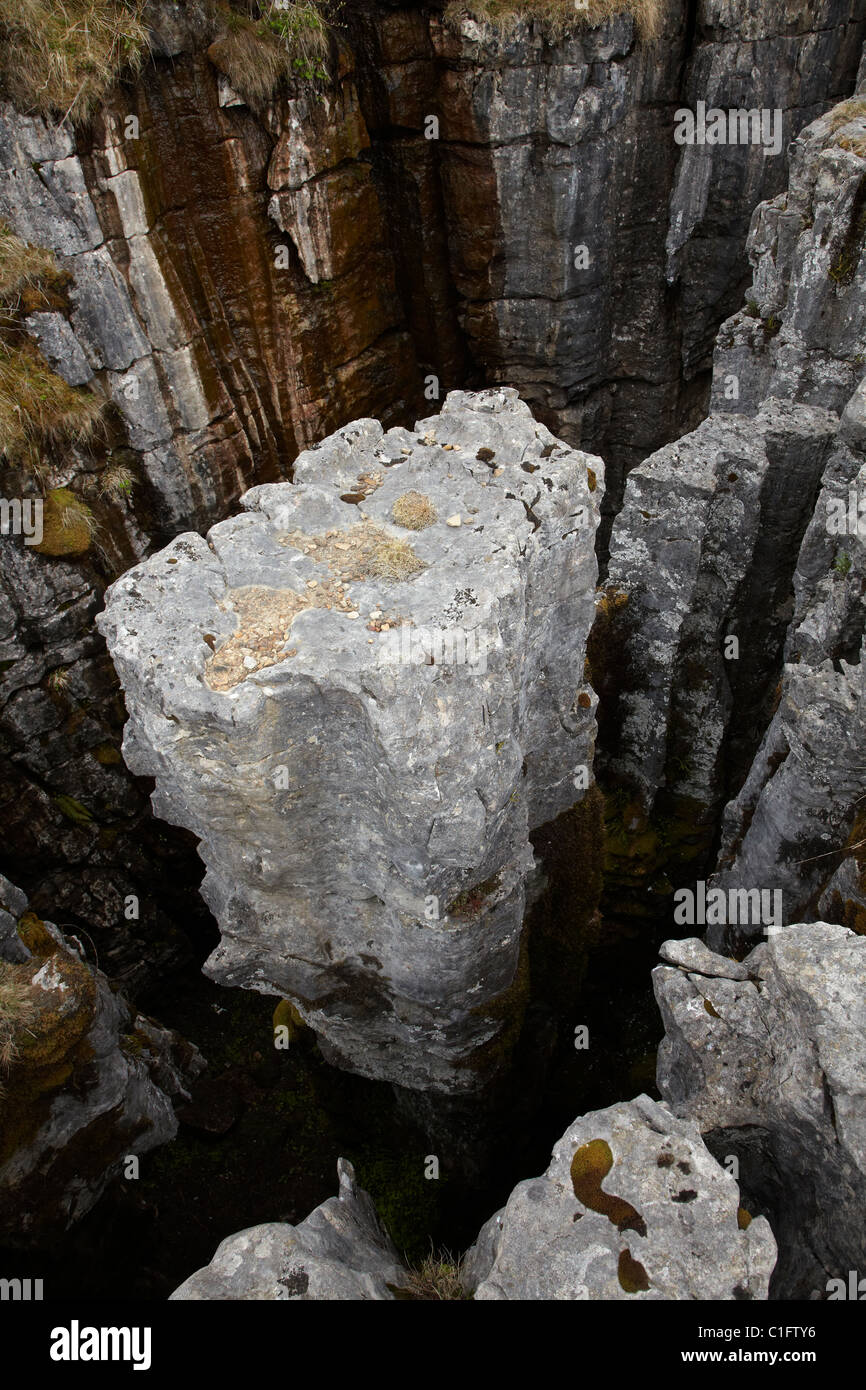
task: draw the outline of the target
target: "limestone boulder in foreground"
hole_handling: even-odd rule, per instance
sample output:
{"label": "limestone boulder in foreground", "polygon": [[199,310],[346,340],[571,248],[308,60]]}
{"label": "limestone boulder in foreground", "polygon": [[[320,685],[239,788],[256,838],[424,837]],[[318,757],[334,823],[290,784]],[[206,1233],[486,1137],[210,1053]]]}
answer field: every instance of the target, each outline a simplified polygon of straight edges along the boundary
{"label": "limestone boulder in foreground", "polygon": [[488,1221],[466,1259],[463,1281],[476,1300],[624,1300],[765,1299],[776,1256],[775,1240],[765,1218],[750,1220],[740,1206],[738,1185],[708,1152],[694,1123],[675,1117],[668,1107],[643,1096],[579,1117],[559,1140],[545,1175],[517,1184],[504,1208]]}
{"label": "limestone boulder in foreground", "polygon": [[658,1086],[673,1111],[696,1122],[714,1153],[738,1159],[741,1183],[769,1214],[781,1250],[773,1295],[785,1298],[827,1297],[830,1279],[848,1280],[849,1270],[866,1270],[866,1244],[862,1215],[866,1201],[866,939],[842,926],[820,922],[788,926],[774,932],[739,964],[714,955],[712,966],[684,957],[682,942],[664,944],[661,955],[675,964],[658,966],[652,979],[666,1034],[658,1055]]}
{"label": "limestone boulder in foreground", "polygon": [[409,1277],[379,1222],[370,1196],[357,1185],[353,1166],[342,1158],[338,1162],[339,1194],[318,1206],[297,1228],[287,1223],[267,1223],[241,1231],[221,1242],[210,1264],[195,1272],[171,1296],[171,1301],[237,1300],[280,1301],[393,1300],[395,1289],[404,1287]]}
{"label": "limestone boulder in foreground", "polygon": [[557,441],[510,389],[450,394],[440,414],[405,431],[362,419],[299,457],[293,483],[260,486],[244,496],[245,513],[213,527],[206,538],[187,533],[113,584],[100,623],[124,688],[129,715],[123,753],[133,772],[156,777],[156,814],[197,834],[207,871],[201,891],[219,922],[223,939],[204,967],[211,979],[292,998],[331,1060],[353,1071],[420,1089],[460,1091],[477,1085],[474,1062],[492,1056],[512,1012],[527,880],[534,867],[528,834],[582,798],[593,759],[596,698],[584,679],[585,649],[597,573],[593,544],[603,483],[602,463]]}

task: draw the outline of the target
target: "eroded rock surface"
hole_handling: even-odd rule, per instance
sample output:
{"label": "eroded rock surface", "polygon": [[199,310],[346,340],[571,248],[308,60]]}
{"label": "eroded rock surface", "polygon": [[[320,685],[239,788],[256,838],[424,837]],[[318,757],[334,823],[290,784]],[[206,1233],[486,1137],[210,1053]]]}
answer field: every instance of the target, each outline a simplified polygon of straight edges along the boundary
{"label": "eroded rock surface", "polygon": [[[720,1161],[736,1156],[742,1188],[769,1218],[781,1252],[772,1290],[777,1298],[825,1297],[829,1278],[847,1279],[849,1269],[863,1269],[866,1259],[862,1214],[866,1197],[866,1046],[862,1015],[866,972],[866,939],[841,926],[818,922],[781,928],[751,952],[740,966],[717,955],[709,968],[699,957],[675,967],[660,965],[653,973],[653,985],[665,1025],[665,1037],[658,1054],[658,1085],[673,1111],[695,1123]],[[683,943],[666,943],[665,957],[683,949]]]}
{"label": "eroded rock surface", "polygon": [[693,1121],[678,1119],[669,1108],[644,1096],[578,1118],[557,1143],[547,1173],[517,1185],[504,1208],[489,1220],[466,1259],[463,1278],[476,1300],[764,1299],[776,1256],[775,1242],[766,1219],[751,1220],[741,1211],[738,1186],[708,1152]]}
{"label": "eroded rock surface", "polygon": [[27,897],[0,875],[0,990],[3,996],[0,1066],[0,1233],[7,1242],[32,1245],[56,1239],[66,1227],[87,1214],[130,1156],[141,1155],[173,1138],[178,1128],[172,1100],[189,1098],[185,1085],[205,1067],[198,1050],[171,1030],[132,1012],[102,972],[88,964],[79,943],[27,910]]}
{"label": "eroded rock surface", "polygon": [[[866,787],[863,710],[864,542],[858,508],[865,480],[862,346],[866,338],[866,260],[862,259],[866,105],[858,98],[843,103],[805,129],[792,147],[790,189],[756,209],[748,241],[755,279],[745,307],[720,330],[714,368],[713,412],[697,430],[659,451],[633,470],[614,529],[600,643],[611,669],[597,681],[604,717],[601,767],[617,795],[622,837],[646,834],[659,864],[695,862],[698,876],[714,867],[709,852],[718,850],[716,885],[723,889],[781,891],[784,921],[793,922],[832,902],[838,921],[860,922],[861,871],[841,868],[864,839],[857,817]],[[761,922],[736,923],[742,937],[761,935]],[[711,927],[710,944],[726,941],[725,927]]]}
{"label": "eroded rock surface", "polygon": [[[205,967],[212,979],[292,997],[332,1057],[349,1069],[424,1089],[471,1088],[473,1053],[496,1038],[508,1017],[533,856],[527,834],[578,802],[593,756],[595,695],[584,680],[585,640],[593,612],[596,565],[592,543],[604,481],[600,460],[571,450],[538,424],[513,390],[451,394],[442,412],[408,432],[361,420],[300,457],[296,484],[258,488],[245,496],[246,514],[213,527],[206,540],[189,533],[113,585],[101,621],[131,712],[123,747],[132,770],[157,777],[154,806],[159,816],[195,830],[208,871],[202,889],[224,935]],[[418,496],[435,520],[415,529]]]}
{"label": "eroded rock surface", "polygon": [[391,1300],[409,1279],[389,1238],[379,1223],[371,1197],[357,1185],[352,1164],[341,1158],[338,1162],[339,1194],[318,1206],[301,1224],[270,1223],[247,1229],[223,1240],[209,1264],[192,1275],[171,1296],[171,1301],[222,1300],[298,1301],[337,1300]]}

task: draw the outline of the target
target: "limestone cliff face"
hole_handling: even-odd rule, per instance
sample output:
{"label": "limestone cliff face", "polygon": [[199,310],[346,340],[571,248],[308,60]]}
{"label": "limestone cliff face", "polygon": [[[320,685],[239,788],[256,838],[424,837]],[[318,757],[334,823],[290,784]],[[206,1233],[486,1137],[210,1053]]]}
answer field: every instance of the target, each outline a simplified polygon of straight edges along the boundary
{"label": "limestone cliff face", "polygon": [[[853,85],[863,27],[858,0],[762,6],[760,15],[704,0],[669,6],[664,33],[653,47],[639,41],[625,16],[552,46],[526,25],[504,38],[470,20],[448,27],[437,7],[381,5],[352,11],[336,48],[334,83],[321,98],[303,88],[252,109],[233,89],[223,47],[203,6],[151,6],[152,58],[138,79],[119,87],[88,129],[50,128],[3,105],[0,111],[0,213],[21,236],[55,250],[72,277],[67,303],[33,307],[26,325],[48,361],[68,382],[90,385],[110,402],[107,461],[131,467],[137,481],[129,497],[102,517],[101,550],[53,561],[3,539],[2,747],[12,766],[4,791],[10,856],[41,866],[45,898],[103,929],[118,927],[117,901],[151,880],[150,954],[167,962],[178,954],[165,925],[175,905],[164,886],[189,874],[179,859],[171,876],[151,870],[179,846],[139,832],[145,798],[119,765],[95,760],[116,748],[118,709],[110,669],[91,625],[106,581],[169,536],[226,516],[245,487],[287,476],[297,452],[354,417],[409,424],[420,413],[425,382],[436,375],[441,393],[474,380],[512,384],[559,436],[603,453],[609,462],[608,511],[617,510],[623,470],[694,422],[703,402],[713,332],[736,305],[745,275],[743,236],[755,202],[784,189],[786,141]],[[773,158],[754,146],[681,148],[671,139],[675,110],[697,102],[780,108],[784,114],[783,153]],[[52,480],[81,489],[95,465],[79,455]],[[120,972],[136,971],[140,950],[125,950],[116,936]],[[106,873],[106,836],[122,869],[119,883]],[[85,808],[76,821],[58,809],[58,796]],[[33,485],[4,478],[5,496]],[[439,119],[438,139],[425,139],[430,115]],[[578,246],[588,249],[588,269],[574,266]],[[64,701],[47,684],[66,681]]]}
{"label": "limestone cliff face", "polygon": [[[745,307],[723,325],[716,354],[712,414],[698,429],[650,457],[632,472],[612,539],[604,649],[620,657],[599,690],[606,719],[603,760],[607,778],[618,792],[625,833],[652,822],[663,827],[668,859],[693,860],[699,875],[716,864],[720,888],[781,891],[786,922],[815,911],[822,891],[829,893],[820,910],[852,925],[861,921],[858,817],[864,786],[863,658],[864,614],[863,532],[857,505],[864,479],[863,372],[866,331],[866,263],[863,259],[866,102],[858,96],[809,125],[792,147],[790,189],[756,209],[748,243],[755,276]],[[761,923],[750,923],[742,935],[760,934]],[[721,844],[713,843],[721,817]],[[712,929],[716,946],[725,933]]]}

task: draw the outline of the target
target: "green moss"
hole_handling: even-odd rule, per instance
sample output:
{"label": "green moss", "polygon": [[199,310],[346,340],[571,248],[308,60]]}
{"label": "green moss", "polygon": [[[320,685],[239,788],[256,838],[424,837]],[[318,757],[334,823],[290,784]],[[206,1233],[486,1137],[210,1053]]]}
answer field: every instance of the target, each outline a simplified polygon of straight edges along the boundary
{"label": "green moss", "polygon": [[285,1027],[288,1031],[288,1037],[290,1041],[298,1037],[307,1027],[301,1014],[291,1000],[284,999],[279,1002],[273,1013],[273,1026],[275,1034],[278,1027]]}
{"label": "green moss", "polygon": [[121,764],[123,760],[120,752],[112,743],[104,743],[92,750],[93,755],[100,764],[104,766],[113,766]]}
{"label": "green moss", "polygon": [[630,1203],[603,1190],[602,1183],[609,1173],[613,1165],[613,1156],[609,1145],[605,1139],[594,1139],[575,1150],[570,1169],[570,1173],[576,1198],[587,1208],[604,1215],[621,1231],[628,1229],[634,1230],[642,1236],[646,1236],[646,1226],[642,1217]]}
{"label": "green moss", "polygon": [[499,875],[494,875],[479,884],[464,890],[453,899],[446,909],[447,917],[469,918],[478,914],[484,906],[486,900],[495,890],[499,883]]}
{"label": "green moss", "polygon": [[59,488],[48,493],[43,502],[43,536],[41,542],[32,549],[44,555],[68,558],[78,557],[87,553],[91,547],[96,527],[95,519],[91,510],[77,495],[67,488]]}
{"label": "green moss", "polygon": [[409,1263],[420,1263],[429,1254],[430,1239],[427,1233],[437,1225],[439,1200],[446,1174],[435,1180],[424,1179],[424,1154],[399,1156],[365,1155],[352,1159],[360,1184],[372,1197],[378,1214],[395,1245]]}
{"label": "green moss", "polygon": [[26,911],[19,920],[17,929],[19,937],[33,955],[42,957],[54,954],[58,948],[58,944],[48,931],[43,921],[32,911]]}
{"label": "green moss", "polygon": [[82,826],[91,824],[94,818],[91,812],[81,803],[73,798],[66,795],[60,795],[53,798],[54,803],[64,816],[75,824]]}

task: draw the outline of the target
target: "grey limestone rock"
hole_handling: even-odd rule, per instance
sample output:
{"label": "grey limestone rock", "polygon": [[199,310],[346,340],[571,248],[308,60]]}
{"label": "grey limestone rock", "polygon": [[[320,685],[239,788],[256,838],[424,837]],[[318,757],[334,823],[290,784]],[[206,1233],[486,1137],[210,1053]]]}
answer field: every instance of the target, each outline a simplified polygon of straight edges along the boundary
{"label": "grey limestone rock", "polygon": [[827,1280],[866,1266],[862,1212],[866,1194],[866,1041],[863,1013],[866,984],[866,939],[841,926],[819,922],[788,926],[775,931],[742,962],[749,978],[734,980],[720,973],[728,963],[719,959],[719,978],[665,965],[654,970],[653,984],[666,1029],[658,1060],[658,1085],[673,1111],[695,1123],[717,1157],[737,1156],[741,1183],[770,1218],[781,1254],[773,1294],[780,1297],[824,1297]]}
{"label": "grey limestone rock", "polygon": [[[113,584],[100,623],[124,688],[130,716],[123,749],[132,771],[156,777],[155,811],[198,834],[207,871],[202,891],[220,923],[223,939],[205,966],[212,979],[292,998],[330,1057],[351,1070],[421,1089],[464,1090],[473,1087],[472,1056],[504,1026],[487,1011],[514,982],[532,854],[527,835],[580,800],[578,769],[592,767],[596,698],[584,677],[585,643],[594,608],[594,535],[603,483],[601,460],[571,450],[538,424],[512,389],[450,394],[441,413],[406,432],[361,420],[299,457],[296,483],[262,486],[244,496],[245,514],[215,526],[206,539],[188,533]],[[432,509],[422,530],[396,523],[402,498]]]}
{"label": "grey limestone rock", "polygon": [[370,1196],[357,1185],[353,1166],[342,1158],[338,1161],[339,1195],[324,1202],[297,1226],[273,1222],[246,1229],[223,1240],[208,1265],[192,1274],[171,1296],[171,1301],[228,1300],[297,1301],[390,1300],[407,1285],[408,1275],[377,1218]]}
{"label": "grey limestone rock", "polygon": [[667,1106],[642,1096],[578,1118],[556,1144],[550,1165],[542,1176],[518,1184],[504,1207],[485,1226],[464,1264],[464,1282],[476,1300],[628,1300],[765,1298],[777,1251],[767,1220],[758,1217],[742,1229],[738,1186],[707,1151],[694,1122],[677,1118]]}

